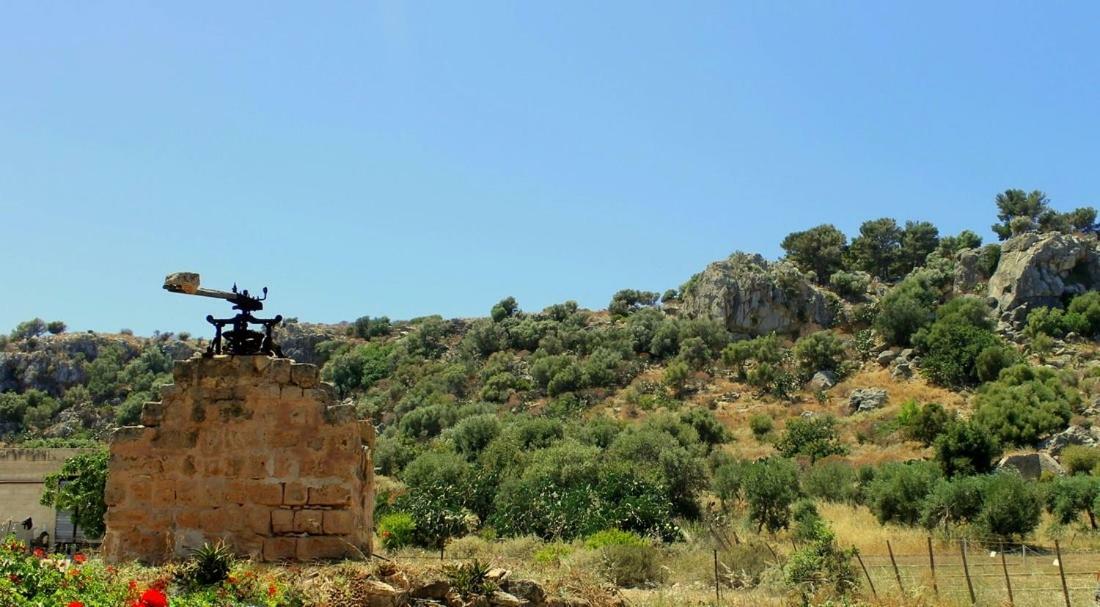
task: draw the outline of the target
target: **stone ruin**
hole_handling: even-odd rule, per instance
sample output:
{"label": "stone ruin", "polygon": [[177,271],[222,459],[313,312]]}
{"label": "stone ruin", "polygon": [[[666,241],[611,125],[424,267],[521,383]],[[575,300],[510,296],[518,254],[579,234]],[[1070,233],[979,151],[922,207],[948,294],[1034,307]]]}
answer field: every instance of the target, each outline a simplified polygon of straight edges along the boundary
{"label": "stone ruin", "polygon": [[179,361],[174,368],[174,384],[162,388],[162,401],[144,404],[140,425],[120,428],[111,436],[109,472],[106,489],[107,514],[103,553],[109,561],[134,559],[151,564],[185,556],[203,544],[223,541],[239,555],[266,561],[359,558],[371,555],[373,498],[373,427],[369,421],[357,421],[353,405],[336,403],[332,387],[320,381],[318,367],[264,355],[214,356]]}

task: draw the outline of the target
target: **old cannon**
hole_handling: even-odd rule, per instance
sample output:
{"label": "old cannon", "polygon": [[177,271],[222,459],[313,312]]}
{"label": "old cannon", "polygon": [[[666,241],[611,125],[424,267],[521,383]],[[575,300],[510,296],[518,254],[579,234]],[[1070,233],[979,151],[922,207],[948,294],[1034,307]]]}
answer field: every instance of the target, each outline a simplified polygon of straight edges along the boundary
{"label": "old cannon", "polygon": [[[208,357],[217,354],[242,355],[253,355],[262,354],[283,357],[281,350],[274,341],[272,333],[275,326],[283,320],[281,314],[269,319],[256,318],[252,313],[263,309],[263,301],[267,299],[268,287],[262,289],[262,297],[251,295],[247,289],[239,291],[235,283],[230,291],[210,289],[200,286],[200,277],[198,273],[178,272],[167,275],[162,288],[171,292],[228,300],[238,312],[234,317],[221,319],[208,315],[205,320],[215,326],[215,335],[205,353]],[[258,325],[263,331],[252,330],[249,325]]]}

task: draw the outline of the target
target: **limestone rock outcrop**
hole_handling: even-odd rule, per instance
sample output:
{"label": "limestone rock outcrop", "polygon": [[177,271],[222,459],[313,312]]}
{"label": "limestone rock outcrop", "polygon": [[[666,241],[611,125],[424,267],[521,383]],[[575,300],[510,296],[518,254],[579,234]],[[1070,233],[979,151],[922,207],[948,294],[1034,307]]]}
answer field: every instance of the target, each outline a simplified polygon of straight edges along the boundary
{"label": "limestone rock outcrop", "polygon": [[885,405],[888,399],[888,394],[886,390],[881,388],[861,388],[852,391],[849,396],[849,407],[852,413],[858,413],[876,410]]}
{"label": "limestone rock outcrop", "polygon": [[337,558],[370,554],[373,502],[372,425],[367,421],[356,421],[354,406],[337,404],[332,387],[320,382],[317,366],[264,356],[217,356],[177,362],[173,370],[175,384],[163,387],[162,402],[145,403],[140,426],[119,427],[111,436],[109,472],[104,499],[108,506],[103,553],[108,560],[134,559],[154,563],[185,555],[202,544],[222,540],[239,554],[262,560]]}
{"label": "limestone rock outcrop", "polygon": [[997,464],[997,470],[1013,470],[1017,472],[1024,478],[1030,480],[1039,480],[1043,474],[1060,475],[1064,474],[1062,467],[1049,454],[1041,452],[1034,452],[1030,453],[1021,453],[1006,455]]}
{"label": "limestone rock outcrop", "polygon": [[1003,243],[1000,260],[996,270],[989,280],[989,296],[996,301],[997,309],[1004,321],[1016,324],[1023,322],[1029,309],[1041,306],[1062,306],[1064,299],[1073,295],[1100,288],[1100,246],[1094,237],[1056,233],[1028,233],[1011,238]]}
{"label": "limestone rock outcrop", "polygon": [[691,279],[683,295],[682,314],[696,318],[703,317],[721,321],[730,332],[738,335],[757,336],[773,332],[790,334],[809,328],[829,327],[833,322],[838,304],[831,295],[815,286],[810,279],[791,264],[784,262],[769,263],[762,256],[737,253],[726,260],[711,263],[704,271]]}

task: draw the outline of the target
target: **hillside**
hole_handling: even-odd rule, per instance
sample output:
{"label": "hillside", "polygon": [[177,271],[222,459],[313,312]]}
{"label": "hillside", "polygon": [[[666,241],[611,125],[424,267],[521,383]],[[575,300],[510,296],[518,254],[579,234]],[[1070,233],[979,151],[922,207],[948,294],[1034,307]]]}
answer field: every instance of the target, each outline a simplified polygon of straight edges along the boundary
{"label": "hillside", "polygon": [[[322,366],[323,377],[380,430],[375,461],[382,478],[377,530],[388,552],[505,538],[540,538],[525,558],[561,562],[586,539],[616,529],[637,539],[638,554],[609,554],[595,569],[619,586],[666,586],[682,574],[667,558],[678,546],[725,546],[719,538],[759,538],[797,546],[777,574],[795,587],[814,579],[810,592],[846,592],[854,580],[842,548],[853,544],[875,553],[856,519],[952,537],[1002,541],[1061,538],[1067,528],[1093,539],[1092,515],[1100,506],[1100,432],[1092,428],[1099,413],[1100,253],[1094,209],[1055,213],[1040,193],[1009,190],[997,198],[999,244],[984,244],[972,231],[945,237],[929,222],[867,221],[852,240],[828,224],[789,234],[782,243],[786,256],[777,262],[737,251],[664,292],[621,289],[603,310],[586,310],[569,301],[532,312],[510,297],[490,306],[486,317],[468,319],[367,317],[333,326],[288,320],[277,336],[287,356]],[[169,381],[172,364],[204,350],[205,340],[188,335],[69,334],[60,324],[33,320],[19,326],[0,345],[0,434],[8,444],[88,444],[105,439],[113,427],[137,423],[143,402],[157,399],[157,385]],[[1077,475],[1037,482],[989,474],[1002,454],[1040,450]],[[822,557],[805,572],[792,566],[807,545]],[[1001,499],[1017,504],[1018,517],[995,517]],[[726,580],[733,587],[752,587],[762,582],[758,575]]]}

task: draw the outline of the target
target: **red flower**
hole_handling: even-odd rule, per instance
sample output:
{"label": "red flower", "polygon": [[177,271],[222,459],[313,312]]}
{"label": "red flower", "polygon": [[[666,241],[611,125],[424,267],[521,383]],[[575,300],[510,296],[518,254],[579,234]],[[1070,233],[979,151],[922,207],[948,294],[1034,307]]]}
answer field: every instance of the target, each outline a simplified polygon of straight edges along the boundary
{"label": "red flower", "polygon": [[82,564],[86,562],[87,559],[85,555],[81,553],[76,553],[73,557],[73,561],[78,564]]}
{"label": "red flower", "polygon": [[160,590],[156,588],[149,588],[140,596],[140,603],[142,607],[168,607],[168,601],[166,595]]}
{"label": "red flower", "polygon": [[67,607],[85,607],[84,603],[83,603],[79,601],[73,601],[69,603],[68,603]]}
{"label": "red flower", "polygon": [[275,596],[277,592],[277,588],[274,584],[270,584],[267,591],[269,597],[273,597]]}
{"label": "red flower", "polygon": [[37,558],[44,558],[46,555],[46,551],[42,548],[40,547],[36,547],[33,552],[33,555]]}

